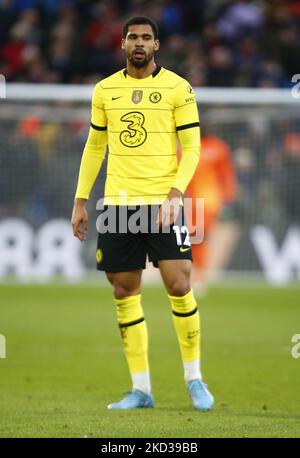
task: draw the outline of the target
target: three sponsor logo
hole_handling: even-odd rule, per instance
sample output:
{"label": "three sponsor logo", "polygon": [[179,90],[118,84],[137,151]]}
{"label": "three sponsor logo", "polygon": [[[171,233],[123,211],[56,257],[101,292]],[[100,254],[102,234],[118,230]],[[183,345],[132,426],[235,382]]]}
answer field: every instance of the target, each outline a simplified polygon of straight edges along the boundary
{"label": "three sponsor logo", "polygon": [[146,141],[147,136],[147,132],[143,126],[145,121],[145,117],[142,113],[137,111],[133,111],[125,114],[121,117],[121,121],[127,124],[127,128],[121,132],[119,137],[121,142],[124,146],[132,148],[140,146]]}

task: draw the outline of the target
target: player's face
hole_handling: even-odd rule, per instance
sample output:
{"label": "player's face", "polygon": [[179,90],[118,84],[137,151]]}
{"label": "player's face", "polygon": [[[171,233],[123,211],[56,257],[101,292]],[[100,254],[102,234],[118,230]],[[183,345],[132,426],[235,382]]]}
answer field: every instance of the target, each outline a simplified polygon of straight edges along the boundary
{"label": "player's face", "polygon": [[152,27],[148,24],[142,24],[140,25],[133,25],[129,26],[127,34],[125,38],[126,39],[122,39],[122,49],[125,50],[126,56],[128,60],[134,67],[141,68],[147,65],[149,61],[153,58],[154,54],[159,48],[159,40],[155,39],[153,34]]}

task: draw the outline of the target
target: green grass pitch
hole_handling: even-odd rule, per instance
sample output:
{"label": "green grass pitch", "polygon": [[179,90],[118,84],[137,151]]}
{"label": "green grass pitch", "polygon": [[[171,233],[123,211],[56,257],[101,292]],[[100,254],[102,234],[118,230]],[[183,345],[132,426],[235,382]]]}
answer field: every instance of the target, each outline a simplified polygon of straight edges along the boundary
{"label": "green grass pitch", "polygon": [[131,411],[107,411],[106,404],[120,399],[130,387],[129,379],[109,287],[69,286],[31,286],[3,285],[0,289],[0,333],[6,337],[7,357],[0,360],[0,437],[192,437],[300,437],[300,360],[291,357],[292,335],[300,333],[300,310],[299,289],[245,288],[212,288],[204,299],[198,299],[202,324],[202,367],[204,378],[217,400],[214,411],[204,413],[193,410],[182,379],[182,368],[169,305],[164,288],[147,286],[143,290],[143,303],[150,337],[150,360],[153,390],[156,403],[155,409]]}

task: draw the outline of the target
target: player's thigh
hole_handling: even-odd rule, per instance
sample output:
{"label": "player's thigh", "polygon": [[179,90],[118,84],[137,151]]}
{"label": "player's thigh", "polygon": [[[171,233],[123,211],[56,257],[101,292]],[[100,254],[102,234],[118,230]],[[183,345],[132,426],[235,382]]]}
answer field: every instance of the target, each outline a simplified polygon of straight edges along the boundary
{"label": "player's thigh", "polygon": [[146,246],[143,234],[119,233],[105,233],[98,235],[97,250],[97,269],[101,271],[110,272],[130,272],[145,268],[146,260]]}
{"label": "player's thigh", "polygon": [[124,272],[105,272],[107,278],[113,287],[114,295],[118,299],[119,299],[134,295],[140,294],[141,290],[141,285],[142,269],[132,271]]}
{"label": "player's thigh", "polygon": [[190,281],[192,262],[188,259],[173,259],[171,260],[162,260],[158,261],[158,266],[164,283],[169,295],[174,296],[182,296],[188,293],[191,288]]}
{"label": "player's thigh", "polygon": [[156,268],[158,265],[158,261],[167,260],[192,260],[191,251],[191,244],[189,238],[188,228],[185,224],[183,210],[181,209],[178,217],[174,225],[162,227],[158,230],[149,232],[146,237],[146,247],[149,260]]}

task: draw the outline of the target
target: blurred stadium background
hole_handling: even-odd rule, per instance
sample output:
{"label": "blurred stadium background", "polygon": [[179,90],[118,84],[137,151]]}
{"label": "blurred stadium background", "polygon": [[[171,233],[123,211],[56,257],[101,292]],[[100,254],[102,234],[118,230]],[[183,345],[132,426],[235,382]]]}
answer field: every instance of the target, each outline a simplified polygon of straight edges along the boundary
{"label": "blurred stadium background", "polygon": [[[119,396],[121,387],[110,382],[114,376],[125,384],[126,367],[120,363],[111,366],[110,357],[121,358],[117,332],[114,328],[114,316],[103,274],[95,273],[96,204],[104,186],[105,166],[101,172],[89,203],[91,223],[87,242],[83,245],[71,235],[70,220],[80,160],[90,121],[90,101],[93,84],[125,65],[119,46],[124,18],[145,13],[158,21],[162,46],[156,62],[186,77],[195,88],[203,130],[224,142],[229,148],[237,184],[235,198],[223,203],[212,235],[211,290],[203,302],[205,363],[208,380],[222,405],[217,412],[220,430],[215,430],[216,416],[205,420],[201,432],[196,423],[178,427],[178,417],[164,405],[156,422],[148,419],[141,434],[132,418],[126,427],[105,417],[100,435],[144,434],[173,435],[299,435],[299,389],[296,395],[300,363],[290,357],[291,336],[299,332],[300,230],[300,92],[296,84],[300,79],[300,2],[283,0],[232,1],[156,0],[99,1],[35,0],[0,0],[0,73],[6,77],[6,97],[0,100],[0,332],[7,337],[8,358],[0,361],[0,370],[6,370],[7,378],[0,377],[3,404],[0,435],[95,435],[92,415],[98,415],[94,403],[99,397],[99,385],[106,390],[101,400],[103,409],[111,394]],[[160,368],[161,347],[169,358],[162,376],[181,370],[172,357],[176,342],[168,323],[163,334],[159,329],[161,312],[155,305],[160,302],[164,291],[154,284],[158,278],[157,272],[148,269],[144,278],[153,284],[146,291],[145,301],[155,328],[153,362]],[[102,283],[99,295],[94,288],[16,286],[25,283],[47,282],[51,285],[58,280],[64,284]],[[69,421],[64,404],[80,397],[84,388],[89,393],[70,411],[73,419],[68,431],[63,425]],[[99,376],[99,363],[94,356],[95,347],[108,368]],[[183,394],[177,395],[178,382],[170,396],[176,399],[178,410],[183,404]],[[99,329],[112,346],[103,348],[99,339]],[[84,346],[85,362],[81,368],[77,358]],[[163,393],[164,387],[157,368],[156,385]],[[239,386],[236,398],[229,388],[232,383]],[[99,316],[99,299],[107,314]],[[156,433],[153,424],[163,424],[164,413],[166,422]],[[53,421],[54,403],[60,418]],[[38,408],[42,401],[45,414],[41,417]],[[185,411],[184,420],[190,421],[191,412]],[[287,402],[287,390],[294,393]],[[73,386],[72,369],[77,380]],[[81,420],[75,418],[83,411]],[[231,289],[220,289],[220,284]]]}
{"label": "blurred stadium background", "polygon": [[[299,69],[300,55],[300,7],[298,1],[218,1],[214,2],[144,1],[75,1],[3,0],[0,4],[0,71],[7,80],[7,99],[1,99],[0,216],[0,281],[14,274],[19,279],[49,279],[60,270],[65,278],[77,280],[93,269],[96,233],[93,229],[97,212],[91,212],[92,223],[88,241],[84,249],[70,237],[69,221],[80,159],[88,128],[92,84],[124,65],[123,57],[119,47],[123,19],[134,13],[149,13],[159,23],[162,46],[157,62],[185,76],[196,89],[201,121],[210,134],[226,142],[230,150],[237,180],[237,191],[235,197],[224,203],[214,241],[216,252],[225,251],[211,267],[215,277],[245,274],[244,278],[264,278],[278,285],[300,280],[300,236],[299,231],[300,203],[300,115],[298,94],[292,79]],[[89,206],[93,211],[103,188],[104,174],[103,168]]]}

